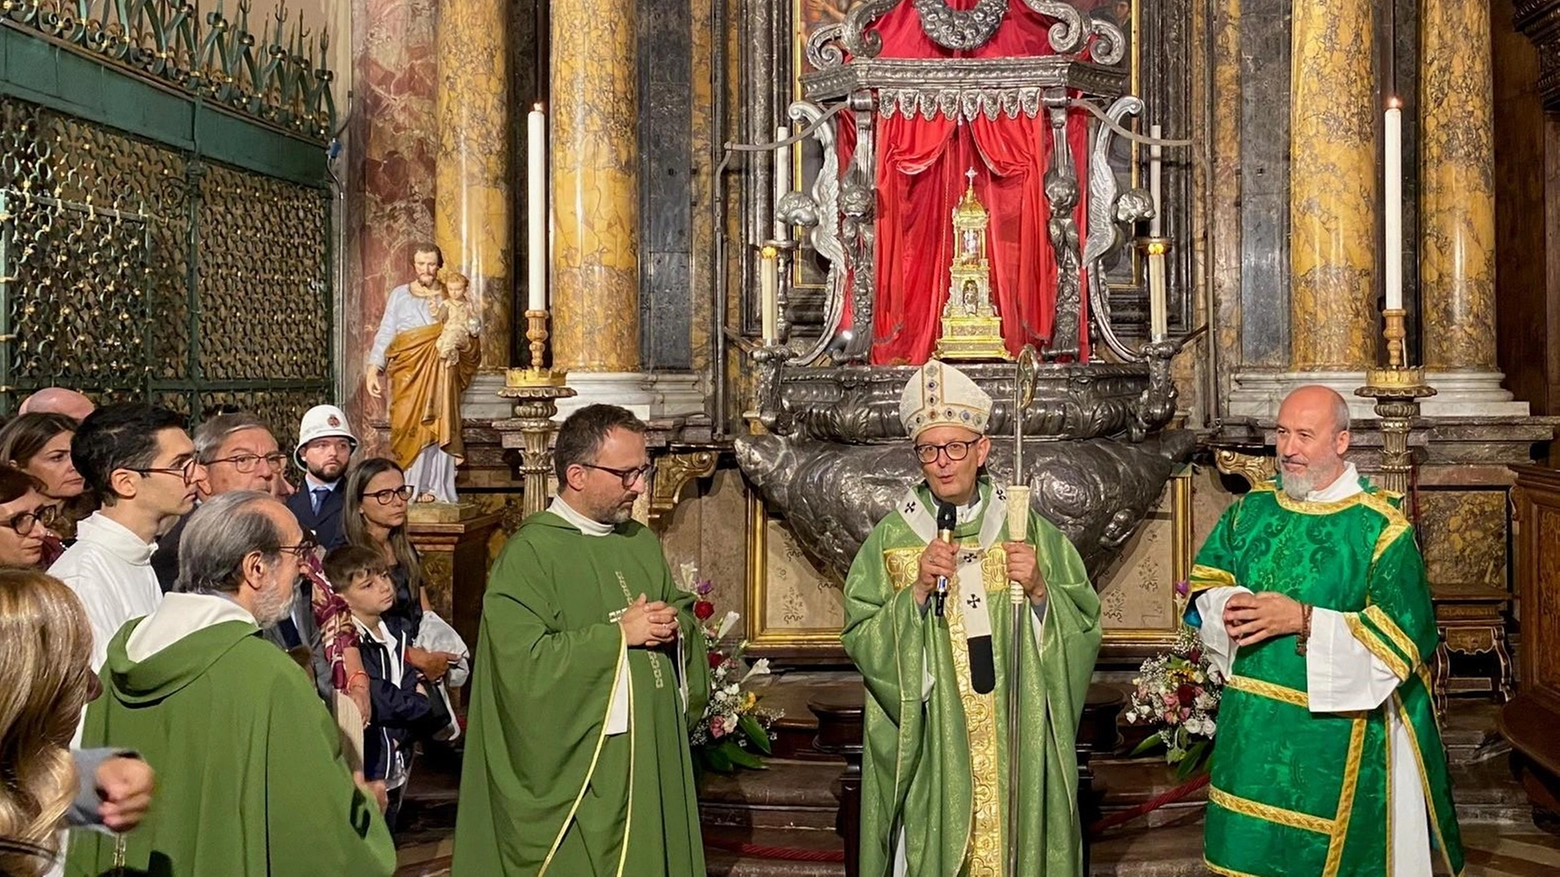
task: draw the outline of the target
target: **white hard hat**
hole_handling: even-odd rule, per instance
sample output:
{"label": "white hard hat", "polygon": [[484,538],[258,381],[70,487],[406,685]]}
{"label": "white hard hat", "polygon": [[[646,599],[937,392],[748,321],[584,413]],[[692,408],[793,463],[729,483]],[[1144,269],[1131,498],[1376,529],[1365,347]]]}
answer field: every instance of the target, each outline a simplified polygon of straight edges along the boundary
{"label": "white hard hat", "polygon": [[332,405],[318,405],[308,410],[301,419],[298,440],[294,455],[295,460],[300,467],[305,466],[302,455],[304,449],[312,441],[323,438],[336,437],[345,437],[354,451],[359,443],[351,431],[344,413],[340,408]]}

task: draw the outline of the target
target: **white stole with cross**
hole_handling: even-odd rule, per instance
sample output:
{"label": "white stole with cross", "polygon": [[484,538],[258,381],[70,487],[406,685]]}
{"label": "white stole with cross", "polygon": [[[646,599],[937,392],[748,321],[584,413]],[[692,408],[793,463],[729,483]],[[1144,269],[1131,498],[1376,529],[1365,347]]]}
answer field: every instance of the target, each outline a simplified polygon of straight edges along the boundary
{"label": "white stole with cross", "polygon": [[[984,507],[982,523],[978,536],[978,549],[958,545],[955,561],[957,597],[964,618],[966,639],[991,636],[991,623],[981,561],[983,553],[994,545],[1003,531],[1005,520],[1002,510],[1006,507],[1006,490],[994,485]],[[928,543],[937,539],[937,525],[933,511],[924,505],[913,487],[907,494],[898,510],[917,537]]]}

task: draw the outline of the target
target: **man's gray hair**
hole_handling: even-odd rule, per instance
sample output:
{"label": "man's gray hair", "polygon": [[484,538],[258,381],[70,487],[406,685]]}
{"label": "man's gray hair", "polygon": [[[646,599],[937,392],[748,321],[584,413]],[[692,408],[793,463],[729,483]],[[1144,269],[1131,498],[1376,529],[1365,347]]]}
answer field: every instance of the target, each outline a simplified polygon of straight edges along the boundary
{"label": "man's gray hair", "polygon": [[213,462],[227,437],[238,431],[257,428],[270,432],[269,424],[261,420],[255,415],[247,412],[221,414],[210,417],[197,427],[193,437],[196,458],[203,464]]}
{"label": "man's gray hair", "polygon": [[262,504],[278,502],[269,494],[257,491],[233,491],[218,495],[202,503],[190,517],[181,537],[179,547],[179,575],[174,590],[189,593],[237,593],[243,581],[242,566],[245,556],[258,550],[269,562],[279,558],[283,535],[277,523],[263,511]]}

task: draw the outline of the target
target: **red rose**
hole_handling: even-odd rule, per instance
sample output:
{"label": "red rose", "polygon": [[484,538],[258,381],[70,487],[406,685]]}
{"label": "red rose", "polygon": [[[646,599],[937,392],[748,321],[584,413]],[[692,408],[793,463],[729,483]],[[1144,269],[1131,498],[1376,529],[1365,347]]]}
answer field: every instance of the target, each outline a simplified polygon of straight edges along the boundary
{"label": "red rose", "polygon": [[1203,656],[1202,650],[1199,648],[1193,648],[1188,655],[1188,660],[1194,664],[1200,664]]}
{"label": "red rose", "polygon": [[1191,707],[1194,703],[1197,692],[1196,687],[1190,684],[1182,684],[1177,689],[1176,695],[1178,700],[1183,707]]}
{"label": "red rose", "polygon": [[722,653],[713,651],[708,654],[708,661],[711,669],[718,669],[723,664],[726,659]]}
{"label": "red rose", "polygon": [[693,609],[695,615],[698,620],[703,621],[708,620],[714,613],[715,609],[712,602],[700,600],[695,602]]}

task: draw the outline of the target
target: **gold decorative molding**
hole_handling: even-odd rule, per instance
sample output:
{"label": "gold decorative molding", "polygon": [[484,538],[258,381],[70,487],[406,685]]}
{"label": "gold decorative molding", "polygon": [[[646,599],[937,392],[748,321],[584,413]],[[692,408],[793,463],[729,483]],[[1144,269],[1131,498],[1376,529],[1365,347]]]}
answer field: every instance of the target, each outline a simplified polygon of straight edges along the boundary
{"label": "gold decorative molding", "polygon": [[[1196,550],[1191,467],[1187,466],[1170,477],[1168,484],[1169,504],[1157,514],[1169,513],[1171,528],[1171,581],[1161,583],[1164,590],[1164,599],[1169,606],[1170,626],[1162,628],[1108,628],[1103,631],[1102,655],[1115,658],[1126,656],[1145,658],[1166,650],[1174,644],[1180,624],[1180,610],[1174,585],[1189,578]],[[1104,584],[1096,580],[1095,587],[1103,590]]]}
{"label": "gold decorative molding", "polygon": [[840,624],[805,627],[782,627],[772,622],[768,615],[770,582],[768,532],[769,512],[762,498],[750,488],[748,496],[747,521],[747,604],[749,623],[749,653],[755,656],[795,657],[799,655],[844,658]]}
{"label": "gold decorative molding", "polygon": [[697,478],[709,477],[714,474],[719,454],[711,449],[691,452],[667,454],[656,461],[656,472],[651,486],[648,516],[650,526],[659,531],[670,519],[671,514],[680,501],[682,493],[688,482]]}
{"label": "gold decorative molding", "polygon": [[1276,473],[1276,458],[1271,456],[1249,454],[1227,449],[1215,449],[1215,465],[1219,473],[1241,477],[1253,487],[1274,477]]}

